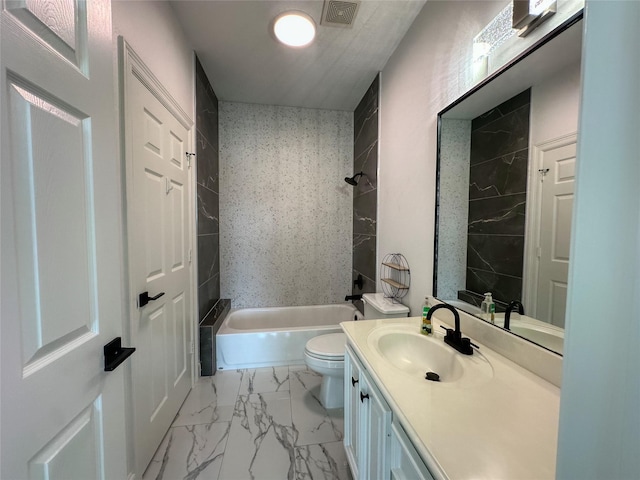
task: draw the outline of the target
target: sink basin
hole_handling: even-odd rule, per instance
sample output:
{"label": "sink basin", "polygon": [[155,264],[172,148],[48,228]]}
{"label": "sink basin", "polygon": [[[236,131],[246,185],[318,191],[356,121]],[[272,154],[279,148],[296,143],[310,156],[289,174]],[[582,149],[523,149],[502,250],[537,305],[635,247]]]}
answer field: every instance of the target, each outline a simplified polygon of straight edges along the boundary
{"label": "sink basin", "polygon": [[375,328],[368,337],[368,346],[389,365],[409,376],[424,381],[427,372],[433,372],[438,374],[440,378],[439,384],[461,386],[475,385],[489,379],[493,376],[493,370],[487,360],[477,351],[471,356],[461,354],[445,343],[442,335],[426,336],[416,332],[416,326],[400,325],[391,325]]}
{"label": "sink basin", "polygon": [[397,331],[389,331],[377,337],[377,350],[387,361],[397,368],[413,375],[424,377],[426,372],[434,372],[438,374],[441,382],[450,382],[458,380],[462,375],[463,371],[460,361],[457,357],[455,350],[444,343],[418,333]]}

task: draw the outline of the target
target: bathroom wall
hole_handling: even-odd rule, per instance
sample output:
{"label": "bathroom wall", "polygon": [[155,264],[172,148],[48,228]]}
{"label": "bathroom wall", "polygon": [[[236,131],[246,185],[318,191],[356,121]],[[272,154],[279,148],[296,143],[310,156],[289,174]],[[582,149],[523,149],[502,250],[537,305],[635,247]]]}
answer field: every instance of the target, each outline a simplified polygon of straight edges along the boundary
{"label": "bathroom wall", "polygon": [[[378,234],[378,254],[385,252],[403,252],[411,267],[411,288],[404,301],[414,313],[419,312],[425,295],[433,292],[433,261],[436,157],[437,149],[437,113],[474,85],[472,47],[473,37],[485,27],[508,2],[500,1],[467,1],[427,2],[381,73],[380,110],[380,132]],[[511,39],[514,55],[522,51],[581,8],[583,1],[559,0],[557,13],[546,23],[525,38],[515,36]]]}
{"label": "bathroom wall", "polygon": [[531,113],[530,146],[534,146],[577,132],[580,102],[580,74],[581,64],[579,62],[568,66],[544,82],[532,87],[531,96]]}
{"label": "bathroom wall", "polygon": [[219,107],[220,141],[220,230],[221,296],[231,299],[234,307],[252,307],[306,305],[344,302],[344,298],[351,290],[353,220],[352,215],[353,188],[344,182],[344,177],[351,174],[353,166],[353,113],[347,112],[220,102]]}
{"label": "bathroom wall", "polygon": [[559,428],[556,478],[560,480],[577,479],[636,479],[640,470],[640,423],[638,407],[640,403],[640,350],[637,343],[640,337],[640,197],[638,193],[640,136],[640,94],[640,57],[637,53],[640,35],[637,23],[640,16],[640,2],[611,2],[589,1],[587,6],[583,54],[580,126],[572,240]]}
{"label": "bathroom wall", "polygon": [[189,116],[194,119],[194,86],[193,50],[176,18],[169,2],[159,1],[118,0],[111,2],[114,40],[114,58],[117,51],[114,38],[121,34]]}
{"label": "bathroom wall", "polygon": [[522,298],[522,278],[524,251],[526,199],[529,151],[530,105],[531,90],[528,89],[472,120],[471,127],[471,149],[470,160],[466,290],[476,294],[479,301],[484,292],[492,292],[495,301],[505,303]]}
{"label": "bathroom wall", "polygon": [[[363,176],[359,177],[358,185],[353,188],[353,282],[361,275],[363,281],[362,288],[352,284],[352,294],[376,293],[377,203],[378,131],[379,76],[378,74],[354,111],[353,156],[353,174],[364,172]],[[352,302],[363,312],[364,305],[361,300]]]}

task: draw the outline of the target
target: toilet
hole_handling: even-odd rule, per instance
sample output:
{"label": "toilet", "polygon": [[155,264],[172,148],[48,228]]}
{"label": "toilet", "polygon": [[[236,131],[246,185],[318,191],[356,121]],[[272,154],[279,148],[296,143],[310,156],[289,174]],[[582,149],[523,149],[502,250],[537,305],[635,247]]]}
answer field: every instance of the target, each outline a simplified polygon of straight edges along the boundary
{"label": "toilet", "polygon": [[[323,375],[320,392],[320,401],[326,409],[342,408],[344,404],[344,355],[346,343],[346,335],[342,333],[333,333],[318,336],[309,340],[305,347],[305,363],[312,370]],[[365,319],[377,319],[407,317],[409,313],[409,308],[384,297],[383,293],[363,294]]]}

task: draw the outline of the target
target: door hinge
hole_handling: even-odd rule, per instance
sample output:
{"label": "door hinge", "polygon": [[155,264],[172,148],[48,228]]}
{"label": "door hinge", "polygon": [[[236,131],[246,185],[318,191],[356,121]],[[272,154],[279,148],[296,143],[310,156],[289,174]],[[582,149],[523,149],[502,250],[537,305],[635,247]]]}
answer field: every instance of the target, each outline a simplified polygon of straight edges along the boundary
{"label": "door hinge", "polygon": [[541,182],[544,182],[544,177],[548,174],[549,170],[549,168],[541,168],[543,169],[538,169],[538,173],[540,174],[540,178]]}
{"label": "door hinge", "polygon": [[536,254],[538,259],[542,258],[541,257],[541,248],[539,245],[536,250]]}
{"label": "door hinge", "polygon": [[193,153],[187,152],[185,153],[187,162],[187,166],[190,170],[191,166],[191,157],[193,157],[197,154]]}
{"label": "door hinge", "polygon": [[189,249],[188,254],[188,261],[190,265],[192,262],[192,249]]}
{"label": "door hinge", "polygon": [[193,354],[195,353],[195,349],[194,342],[190,342],[189,351],[189,353]]}

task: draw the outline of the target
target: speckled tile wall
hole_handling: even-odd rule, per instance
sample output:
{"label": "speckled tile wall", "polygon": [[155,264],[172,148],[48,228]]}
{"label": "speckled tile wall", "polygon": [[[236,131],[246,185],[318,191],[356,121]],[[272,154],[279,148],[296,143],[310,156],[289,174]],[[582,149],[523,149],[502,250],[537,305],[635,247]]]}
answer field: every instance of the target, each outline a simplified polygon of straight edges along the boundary
{"label": "speckled tile wall", "polygon": [[347,112],[220,102],[220,247],[222,296],[231,299],[234,307],[282,306],[321,304],[342,302],[351,289],[352,241],[352,209],[353,189],[343,181],[353,167],[353,113]]}
{"label": "speckled tile wall", "polygon": [[441,127],[441,152],[439,176],[440,186],[438,240],[437,283],[437,296],[441,299],[456,299],[458,290],[464,290],[465,284],[467,261],[467,241],[469,194],[469,172],[471,129],[471,120],[463,120],[443,119]]}

